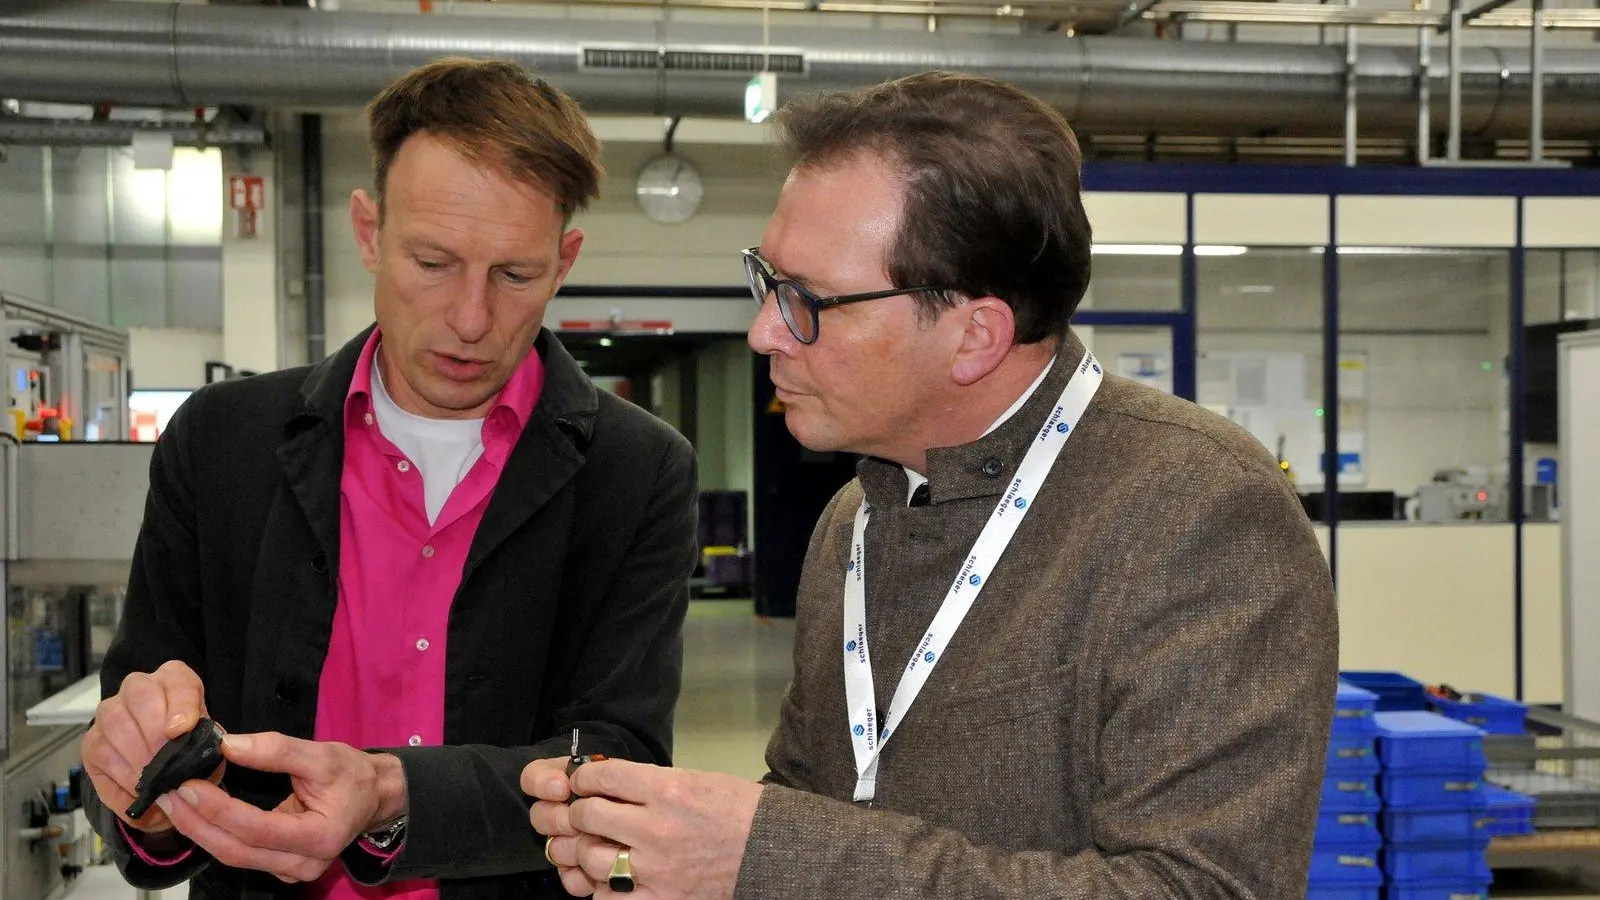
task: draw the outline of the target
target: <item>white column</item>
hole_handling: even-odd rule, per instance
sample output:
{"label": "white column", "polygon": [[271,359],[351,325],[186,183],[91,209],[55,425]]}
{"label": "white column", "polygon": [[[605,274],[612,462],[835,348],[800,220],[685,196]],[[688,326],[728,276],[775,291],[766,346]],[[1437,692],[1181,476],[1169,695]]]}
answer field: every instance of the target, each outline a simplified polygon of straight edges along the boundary
{"label": "white column", "polygon": [[278,367],[279,324],[275,229],[277,194],[271,154],[256,149],[250,153],[248,170],[241,167],[237,154],[227,154],[224,166],[224,203],[228,202],[227,181],[234,175],[255,175],[265,179],[265,208],[256,213],[254,236],[241,236],[239,212],[225,210],[222,246],[223,300],[223,361],[238,370],[270,371]]}

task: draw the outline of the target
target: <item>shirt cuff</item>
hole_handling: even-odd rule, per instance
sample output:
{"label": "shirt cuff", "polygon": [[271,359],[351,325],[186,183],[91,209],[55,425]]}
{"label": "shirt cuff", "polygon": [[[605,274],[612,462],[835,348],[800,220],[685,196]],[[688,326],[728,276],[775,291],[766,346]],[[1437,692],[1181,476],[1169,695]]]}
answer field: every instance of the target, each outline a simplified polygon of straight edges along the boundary
{"label": "shirt cuff", "polygon": [[[160,867],[177,865],[193,854],[195,847],[192,843],[177,856],[159,856],[146,849],[143,843],[148,838],[143,833],[130,830],[122,820],[118,819],[116,825],[132,853],[143,862],[149,865]],[[188,843],[186,838],[178,837],[173,839],[175,843]]]}

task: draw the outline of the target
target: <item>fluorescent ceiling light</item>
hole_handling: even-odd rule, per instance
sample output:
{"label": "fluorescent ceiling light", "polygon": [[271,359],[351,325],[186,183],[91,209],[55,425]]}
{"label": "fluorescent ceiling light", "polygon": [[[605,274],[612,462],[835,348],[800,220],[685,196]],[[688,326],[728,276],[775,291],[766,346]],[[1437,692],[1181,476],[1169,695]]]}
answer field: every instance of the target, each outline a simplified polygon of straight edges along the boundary
{"label": "fluorescent ceiling light", "polygon": [[[1342,245],[1336,248],[1339,255],[1401,256],[1407,255],[1420,256],[1462,256],[1469,257],[1496,256],[1506,253],[1510,248],[1474,248],[1379,246],[1350,246]],[[1320,255],[1325,253],[1325,248],[1319,246],[1306,248],[1310,253]]]}
{"label": "fluorescent ceiling light", "polygon": [[[1095,255],[1171,256],[1180,256],[1183,252],[1183,246],[1178,244],[1094,244],[1091,251]],[[1194,251],[1196,256],[1236,256],[1246,254],[1248,247],[1235,245],[1196,245]]]}

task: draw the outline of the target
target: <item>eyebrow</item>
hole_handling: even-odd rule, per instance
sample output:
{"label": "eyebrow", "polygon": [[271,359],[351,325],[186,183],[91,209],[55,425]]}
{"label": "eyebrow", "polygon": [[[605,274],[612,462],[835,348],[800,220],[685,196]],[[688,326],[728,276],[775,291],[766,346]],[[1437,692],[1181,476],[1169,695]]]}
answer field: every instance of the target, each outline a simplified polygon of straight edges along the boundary
{"label": "eyebrow", "polygon": [[758,249],[757,254],[773,271],[780,280],[788,280],[793,281],[820,297],[826,298],[837,293],[811,276],[787,272],[765,256],[760,254]]}

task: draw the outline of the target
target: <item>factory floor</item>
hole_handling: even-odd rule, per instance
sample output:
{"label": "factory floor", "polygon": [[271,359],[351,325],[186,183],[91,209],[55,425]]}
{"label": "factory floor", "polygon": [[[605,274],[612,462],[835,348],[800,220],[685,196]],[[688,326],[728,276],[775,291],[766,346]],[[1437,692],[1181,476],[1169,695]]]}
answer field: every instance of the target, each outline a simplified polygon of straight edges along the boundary
{"label": "factory floor", "polygon": [[[764,621],[751,617],[749,604],[737,601],[700,601],[693,604],[685,632],[685,673],[683,691],[676,721],[676,757],[678,764],[695,769],[726,771],[757,779],[764,771],[762,759],[766,741],[777,718],[782,695],[790,675],[793,622],[788,620]],[[1497,872],[1492,898],[1540,898],[1544,900],[1600,900],[1600,872]],[[73,900],[132,900],[134,895],[111,867],[95,867],[83,875],[68,896]],[[185,887],[161,892],[159,900],[185,900]]]}

